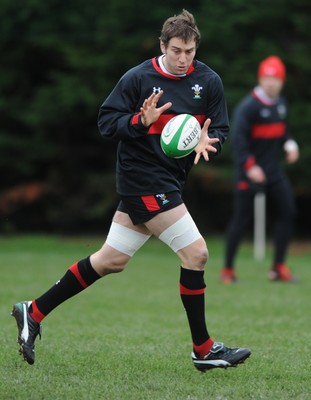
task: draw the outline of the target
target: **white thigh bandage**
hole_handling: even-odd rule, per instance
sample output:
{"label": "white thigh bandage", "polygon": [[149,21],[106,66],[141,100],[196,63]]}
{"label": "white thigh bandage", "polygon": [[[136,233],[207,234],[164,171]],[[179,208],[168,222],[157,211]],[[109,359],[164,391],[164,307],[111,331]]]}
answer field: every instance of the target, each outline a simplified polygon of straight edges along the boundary
{"label": "white thigh bandage", "polygon": [[202,237],[199,231],[190,214],[187,212],[185,215],[172,225],[165,230],[160,234],[159,239],[165,243],[175,252],[183,248],[197,240]]}
{"label": "white thigh bandage", "polygon": [[151,235],[147,235],[136,231],[114,222],[112,222],[106,241],[107,244],[119,251],[128,255],[132,257],[137,250],[149,239]]}

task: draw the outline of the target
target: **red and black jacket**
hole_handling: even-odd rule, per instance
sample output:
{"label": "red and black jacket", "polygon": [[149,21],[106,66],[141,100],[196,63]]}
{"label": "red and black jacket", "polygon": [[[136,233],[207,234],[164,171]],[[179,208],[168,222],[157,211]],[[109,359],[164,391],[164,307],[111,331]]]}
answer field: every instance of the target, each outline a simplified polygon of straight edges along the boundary
{"label": "red and black jacket", "polygon": [[287,114],[287,105],[285,100],[282,96],[274,102],[266,102],[256,95],[256,91],[253,91],[241,101],[234,110],[231,122],[231,141],[236,169],[236,177],[238,188],[243,189],[248,188],[248,180],[246,176],[246,171],[255,164],[259,165],[264,170],[268,182],[272,183],[282,178],[283,173],[280,164],[280,154],[283,148],[284,143],[289,137],[286,120]]}

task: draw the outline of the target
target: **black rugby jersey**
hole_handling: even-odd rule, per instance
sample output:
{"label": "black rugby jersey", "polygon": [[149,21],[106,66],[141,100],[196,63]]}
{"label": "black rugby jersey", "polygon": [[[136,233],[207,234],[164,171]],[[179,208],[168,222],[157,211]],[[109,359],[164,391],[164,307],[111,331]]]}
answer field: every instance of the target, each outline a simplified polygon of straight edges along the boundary
{"label": "black rugby jersey", "polygon": [[[142,195],[173,191],[182,190],[195,157],[195,152],[181,159],[168,158],[163,152],[160,145],[160,134],[167,121],[178,114],[187,113],[195,116],[202,126],[207,117],[211,118],[211,124],[209,128],[209,136],[219,138],[220,142],[215,145],[219,153],[229,131],[227,108],[221,79],[213,70],[203,63],[195,60],[185,76],[181,77],[171,76],[162,71],[158,63],[158,58],[154,57],[131,69],[123,75],[115,87],[100,108],[98,118],[98,125],[101,135],[106,138],[115,137],[119,140],[117,152],[117,167],[116,172],[117,192],[122,195]],[[170,101],[172,105],[155,123],[145,128],[141,121],[140,108],[147,97],[160,90],[164,92],[158,103],[158,107]],[[215,154],[211,153],[211,157]]]}
{"label": "black rugby jersey", "polygon": [[286,101],[283,97],[279,97],[275,102],[268,102],[256,94],[256,88],[238,104],[234,111],[231,123],[231,139],[236,168],[236,179],[241,185],[242,190],[243,183],[248,181],[246,175],[246,171],[252,166],[256,164],[260,166],[264,171],[268,182],[270,183],[282,178],[283,172],[280,163],[280,153],[286,140],[289,139],[289,135],[286,121],[287,113],[287,106]]}

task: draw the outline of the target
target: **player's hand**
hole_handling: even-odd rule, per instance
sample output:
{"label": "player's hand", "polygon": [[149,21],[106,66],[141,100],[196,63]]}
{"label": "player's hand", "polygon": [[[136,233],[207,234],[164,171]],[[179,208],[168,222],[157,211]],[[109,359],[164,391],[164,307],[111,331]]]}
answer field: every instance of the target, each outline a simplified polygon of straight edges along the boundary
{"label": "player's hand", "polygon": [[142,123],[147,127],[149,126],[156,121],[157,121],[161,114],[173,105],[170,101],[166,103],[162,106],[157,108],[157,104],[160,98],[163,94],[162,90],[157,93],[153,93],[146,99],[145,100],[141,108],[140,107]]}
{"label": "player's hand", "polygon": [[286,159],[287,163],[291,164],[296,162],[299,158],[299,147],[296,141],[292,139],[288,139],[284,144],[284,149],[286,153]]}
{"label": "player's hand", "polygon": [[208,129],[212,120],[209,117],[205,122],[202,128],[201,133],[200,139],[198,144],[195,148],[196,155],[195,157],[194,164],[197,164],[202,156],[204,156],[203,157],[205,161],[209,161],[209,157],[208,153],[211,152],[216,153],[217,149],[213,146],[213,144],[219,142],[219,138],[210,138],[208,135]]}
{"label": "player's hand", "polygon": [[266,182],[266,176],[262,168],[258,165],[254,165],[246,171],[246,174],[249,180],[255,183],[262,183]]}
{"label": "player's hand", "polygon": [[290,150],[292,151],[287,151],[286,154],[286,159],[287,163],[291,164],[296,162],[299,158],[299,150]]}

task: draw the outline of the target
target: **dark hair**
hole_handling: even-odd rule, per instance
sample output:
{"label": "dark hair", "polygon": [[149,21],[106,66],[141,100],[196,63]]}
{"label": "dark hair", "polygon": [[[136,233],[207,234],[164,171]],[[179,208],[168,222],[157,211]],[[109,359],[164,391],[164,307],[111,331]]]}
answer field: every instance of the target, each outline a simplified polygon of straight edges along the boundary
{"label": "dark hair", "polygon": [[159,38],[166,47],[170,40],[174,37],[180,38],[186,43],[189,41],[194,39],[196,43],[196,48],[198,48],[200,42],[201,36],[194,17],[191,13],[184,9],[183,9],[182,13],[169,18],[165,21],[162,28],[161,35]]}

